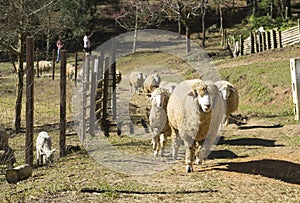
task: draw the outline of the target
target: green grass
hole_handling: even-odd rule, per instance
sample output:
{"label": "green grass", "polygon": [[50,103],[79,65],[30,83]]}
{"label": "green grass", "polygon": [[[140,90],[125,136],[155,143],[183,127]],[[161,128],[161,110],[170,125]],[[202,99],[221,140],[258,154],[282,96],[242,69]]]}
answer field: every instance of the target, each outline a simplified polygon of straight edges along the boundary
{"label": "green grass", "polygon": [[243,65],[232,68],[225,68],[220,70],[221,77],[233,83],[237,87],[240,97],[239,111],[244,113],[257,115],[268,118],[284,117],[290,119],[293,115],[293,108],[291,90],[291,78],[289,65],[289,61],[287,60],[268,62],[267,60],[262,62],[252,63],[248,65]]}

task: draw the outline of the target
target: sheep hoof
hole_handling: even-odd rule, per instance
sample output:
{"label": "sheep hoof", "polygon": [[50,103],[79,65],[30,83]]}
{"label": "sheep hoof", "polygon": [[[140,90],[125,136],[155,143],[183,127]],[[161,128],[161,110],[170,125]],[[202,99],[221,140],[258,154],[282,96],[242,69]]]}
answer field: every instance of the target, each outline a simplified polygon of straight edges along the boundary
{"label": "sheep hoof", "polygon": [[186,165],[186,172],[188,173],[193,172],[193,169],[191,165]]}
{"label": "sheep hoof", "polygon": [[158,151],[154,151],[154,157],[157,157],[158,155]]}

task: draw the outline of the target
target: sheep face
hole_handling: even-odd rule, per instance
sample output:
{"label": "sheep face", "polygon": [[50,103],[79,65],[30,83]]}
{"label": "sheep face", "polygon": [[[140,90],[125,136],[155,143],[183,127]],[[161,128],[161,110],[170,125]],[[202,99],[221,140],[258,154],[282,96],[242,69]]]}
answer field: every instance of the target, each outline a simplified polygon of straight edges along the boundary
{"label": "sheep face", "polygon": [[54,152],[57,150],[55,149],[52,150],[44,152],[45,158],[45,162],[48,163],[52,163],[54,159]]}
{"label": "sheep face", "polygon": [[228,85],[227,86],[220,89],[221,95],[222,93],[223,98],[225,101],[228,100],[228,99],[232,93],[233,91],[234,93],[234,88],[232,86]]}
{"label": "sheep face", "polygon": [[162,108],[163,104],[163,96],[161,95],[157,95],[151,98],[152,106],[154,105],[158,107],[156,108]]}
{"label": "sheep face", "polygon": [[209,94],[207,85],[198,83],[200,84],[195,84],[192,89],[194,89],[188,94],[194,96],[197,100],[197,101],[201,108],[203,112],[209,112],[211,109],[211,99]]}
{"label": "sheep face", "polygon": [[166,101],[167,102],[169,97],[169,93],[165,91],[168,91],[165,89],[158,88],[157,90],[156,88],[154,92],[152,92],[151,97],[151,102],[152,106],[157,106],[157,108],[162,108],[166,105]]}

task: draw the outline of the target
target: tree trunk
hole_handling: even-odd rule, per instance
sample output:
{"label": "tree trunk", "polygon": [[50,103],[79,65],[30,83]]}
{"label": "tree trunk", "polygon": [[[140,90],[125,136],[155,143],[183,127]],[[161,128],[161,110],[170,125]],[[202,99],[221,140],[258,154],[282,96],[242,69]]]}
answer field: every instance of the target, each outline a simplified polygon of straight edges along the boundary
{"label": "tree trunk", "polygon": [[178,29],[178,34],[181,34],[181,18],[179,14],[177,19]]}
{"label": "tree trunk", "polygon": [[136,49],[136,44],[137,36],[138,22],[138,5],[136,8],[135,24],[134,35],[133,44],[133,48],[132,53],[135,53]]}
{"label": "tree trunk", "polygon": [[202,16],[202,46],[204,49],[205,45],[205,41],[206,36],[205,32],[206,34],[205,20],[205,9],[204,12]]}
{"label": "tree trunk", "polygon": [[188,23],[187,23],[185,27],[186,27],[186,53],[189,53],[191,51],[190,38],[190,27]]}
{"label": "tree trunk", "polygon": [[21,119],[22,101],[23,94],[24,80],[23,82],[24,70],[23,66],[24,58],[24,40],[23,36],[20,36],[19,39],[19,45],[18,63],[19,65],[17,69],[17,75],[16,94],[15,113],[14,123],[12,127],[14,132],[18,133],[20,131],[21,127]]}
{"label": "tree trunk", "polygon": [[220,21],[220,32],[222,32],[223,28],[223,17],[222,6],[220,3],[220,9],[219,7],[220,11],[219,9]]}

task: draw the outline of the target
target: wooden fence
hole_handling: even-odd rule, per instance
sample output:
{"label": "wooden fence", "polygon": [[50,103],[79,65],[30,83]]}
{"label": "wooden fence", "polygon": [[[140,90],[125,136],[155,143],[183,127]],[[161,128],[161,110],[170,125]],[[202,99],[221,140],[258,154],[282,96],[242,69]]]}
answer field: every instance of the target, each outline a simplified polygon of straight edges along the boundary
{"label": "wooden fence", "polygon": [[86,56],[83,67],[82,76],[82,82],[78,84],[82,90],[81,98],[82,104],[81,114],[79,120],[79,124],[81,132],[79,132],[80,141],[84,142],[87,133],[94,137],[96,131],[99,127],[102,129],[106,136],[108,136],[109,129],[110,125],[110,117],[114,118],[116,110],[116,92],[115,94],[116,82],[115,76],[116,74],[116,70],[113,56],[105,57],[102,53],[98,56],[94,55]]}
{"label": "wooden fence", "polygon": [[245,55],[249,54],[262,52],[267,50],[272,49],[280,48],[295,44],[300,42],[300,27],[299,22],[298,20],[298,25],[287,30],[281,31],[279,31],[276,29],[269,30],[261,32],[254,32],[250,33],[250,36],[244,40],[241,40],[240,48],[241,52],[240,56],[241,55]]}

